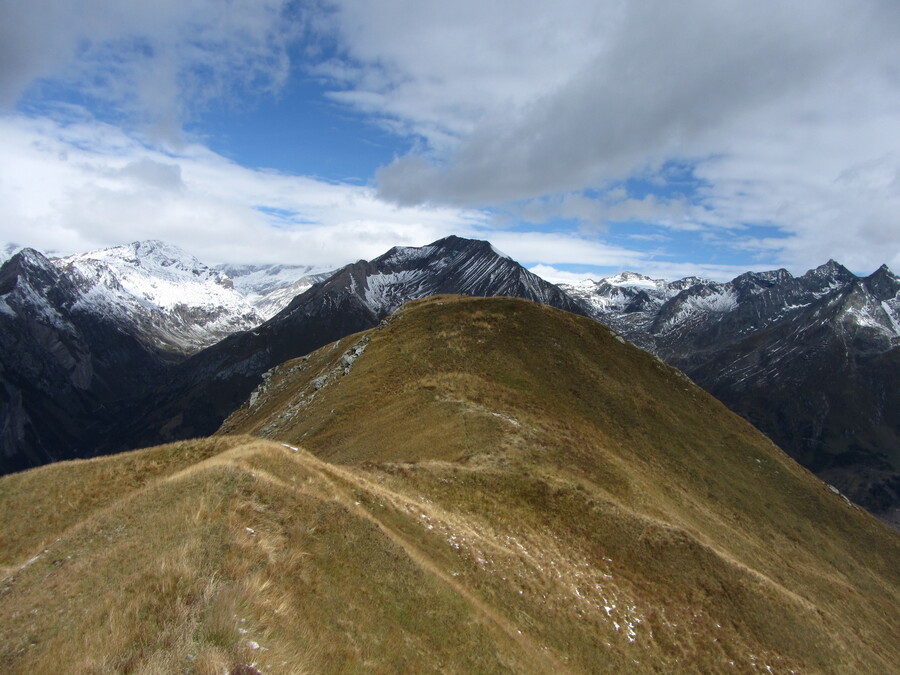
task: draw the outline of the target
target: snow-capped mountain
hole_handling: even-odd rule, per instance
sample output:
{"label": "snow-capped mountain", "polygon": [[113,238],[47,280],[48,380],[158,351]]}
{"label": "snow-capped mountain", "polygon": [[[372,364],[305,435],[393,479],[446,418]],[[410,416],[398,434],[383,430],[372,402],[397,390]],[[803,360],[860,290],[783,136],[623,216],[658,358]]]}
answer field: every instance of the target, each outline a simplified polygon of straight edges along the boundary
{"label": "snow-capped mountain", "polygon": [[[766,327],[834,292],[842,289],[858,278],[833,260],[797,278],[784,269],[762,272],[747,272],[724,284],[691,276],[672,282],[647,277],[629,271],[596,282],[589,280],[575,284],[561,284],[560,288],[586,303],[594,317],[614,327],[629,339],[654,352],[665,353],[667,344],[724,321],[728,324],[739,324],[739,332],[744,334]],[[885,335],[898,335],[896,310],[892,300],[883,306],[879,300],[849,314],[847,320],[875,327]],[[894,275],[884,267],[874,274]]]}
{"label": "snow-capped mountain", "polygon": [[118,414],[127,399],[160,383],[166,366],[162,358],[114,320],[96,313],[82,302],[83,292],[71,278],[42,254],[25,248],[0,267],[0,469],[3,473],[61,459],[89,456],[105,444],[107,450],[118,449],[108,432],[130,416]]}
{"label": "snow-capped mountain", "polygon": [[263,318],[245,298],[235,290],[228,276],[205,265],[179,248],[156,240],[150,240],[53,260],[54,264],[74,282],[80,294],[77,304],[78,309],[107,317],[155,348],[177,354],[189,354],[215,343],[234,332],[248,329],[262,322]]}
{"label": "snow-capped mountain", "polygon": [[784,269],[758,273],[746,273],[725,284],[692,278],[670,283],[630,274],[564,288],[587,303],[593,316],[682,370],[738,413],[742,414],[803,464],[859,502],[887,518],[900,522],[900,372],[900,279],[885,266],[861,279],[833,260],[796,278]]}
{"label": "snow-capped mountain", "polygon": [[[555,286],[538,277],[486,242],[451,236],[422,247],[395,247],[372,261],[360,261],[339,270],[313,291],[350,298],[380,319],[394,312],[405,302],[437,294],[448,293],[475,296],[508,296],[525,298],[578,313],[585,313],[580,305]],[[290,305],[287,311],[295,311],[297,306],[308,306],[310,298],[303,296]]]}
{"label": "snow-capped mountain", "polygon": [[573,297],[578,299],[589,308],[589,313],[595,318],[612,327],[636,344],[652,351],[652,343],[645,338],[654,316],[665,303],[694,281],[700,283],[699,279],[692,277],[674,282],[651,278],[634,272],[627,271],[595,281],[589,279],[573,284],[560,284],[559,287]]}
{"label": "snow-capped mountain", "polygon": [[269,319],[287,306],[293,298],[309,289],[313,285],[333,274],[333,270],[323,270],[310,265],[248,265],[222,264],[212,268],[226,275],[232,280],[234,287],[257,312],[264,319]]}

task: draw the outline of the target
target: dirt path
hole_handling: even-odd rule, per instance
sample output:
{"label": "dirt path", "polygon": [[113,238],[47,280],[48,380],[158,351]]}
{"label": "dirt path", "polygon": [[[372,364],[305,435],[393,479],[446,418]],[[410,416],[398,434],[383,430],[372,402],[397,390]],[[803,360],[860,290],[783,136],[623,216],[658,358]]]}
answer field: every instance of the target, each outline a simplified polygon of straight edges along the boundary
{"label": "dirt path", "polygon": [[[411,561],[426,573],[438,579],[449,587],[469,604],[482,624],[501,640],[515,646],[520,654],[525,655],[534,672],[545,673],[566,673],[573,672],[549,648],[538,643],[440,566],[406,536],[387,524],[358,501],[352,492],[354,487],[391,504],[399,512],[405,504],[413,504],[407,497],[377,485],[342,467],[323,462],[307,451],[271,441],[261,441],[247,446],[240,446],[164,477],[168,481],[180,480],[211,466],[230,464],[253,473],[257,478],[291,491],[309,494],[311,488],[319,492],[318,497],[331,499],[356,515],[372,523],[387,537],[404,551]],[[321,484],[317,486],[291,484],[268,472],[252,466],[252,461],[247,463],[241,460],[250,460],[255,453],[268,450],[283,453],[307,472],[314,474]]]}
{"label": "dirt path", "polygon": [[[289,449],[284,449],[292,458],[317,475],[330,486],[338,502],[355,514],[375,524],[383,534],[404,550],[408,557],[425,572],[437,578],[452,589],[468,603],[486,626],[501,637],[511,641],[524,654],[528,654],[536,672],[568,673],[572,671],[548,648],[539,644],[518,628],[506,617],[501,614],[466,587],[457,579],[440,567],[407,537],[385,523],[356,500],[344,485],[348,483],[374,495],[382,490],[344,469],[324,463],[305,451],[296,452]],[[390,493],[392,503],[401,496]],[[281,483],[286,487],[296,487]]]}

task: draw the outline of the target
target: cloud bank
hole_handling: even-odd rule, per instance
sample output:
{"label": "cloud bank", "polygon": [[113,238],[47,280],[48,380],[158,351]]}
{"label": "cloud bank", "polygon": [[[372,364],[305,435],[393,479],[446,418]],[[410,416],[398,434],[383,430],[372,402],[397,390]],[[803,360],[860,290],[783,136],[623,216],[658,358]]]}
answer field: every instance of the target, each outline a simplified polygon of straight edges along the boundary
{"label": "cloud bank", "polygon": [[454,209],[401,208],[378,199],[371,188],[330,183],[320,180],[243,167],[199,145],[187,145],[176,151],[160,151],[112,126],[91,121],[63,125],[56,122],[8,116],[0,119],[0,203],[5,204],[0,219],[0,241],[14,242],[39,249],[73,253],[140,239],[158,238],[175,243],[208,262],[239,261],[301,263],[327,267],[374,256],[397,244],[419,245],[454,232],[475,233],[485,216],[477,212]]}
{"label": "cloud bank", "polygon": [[[701,186],[690,221],[706,228],[764,223],[781,229],[789,238],[745,243],[763,254],[778,250],[785,263],[802,264],[842,252],[850,265],[871,266],[889,243],[888,263],[900,263],[896,242],[900,165],[900,5],[890,0],[796,2],[693,0],[686,2],[565,1],[552,8],[538,2],[459,2],[451,8],[404,0],[340,3],[334,26],[345,47],[335,97],[420,137],[417,147],[380,170],[376,177],[380,196],[403,205],[438,204],[471,207],[506,205],[519,215],[525,206],[561,204],[588,191],[603,191],[632,176],[654,180],[668,160],[690,163]],[[593,219],[607,222],[611,215],[600,209]]]}
{"label": "cloud bank", "polygon": [[217,0],[161,0],[144,3],[125,3],[114,0],[0,0],[0,106],[11,107],[30,87],[69,90],[102,106],[112,106],[111,116],[155,130],[161,140],[177,141],[181,126],[195,108],[232,93],[255,93],[279,90],[290,74],[289,44],[303,32],[304,13],[290,12],[289,0],[260,0],[223,4]]}

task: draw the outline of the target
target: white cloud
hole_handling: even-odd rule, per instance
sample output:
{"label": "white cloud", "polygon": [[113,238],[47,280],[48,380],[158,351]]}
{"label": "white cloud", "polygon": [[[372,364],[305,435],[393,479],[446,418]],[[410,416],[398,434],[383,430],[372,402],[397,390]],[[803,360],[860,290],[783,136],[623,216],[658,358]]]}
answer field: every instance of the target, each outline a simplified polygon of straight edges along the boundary
{"label": "white cloud", "polygon": [[421,245],[452,233],[473,234],[486,220],[481,213],[448,208],[401,208],[378,199],[371,188],[339,184],[268,171],[247,169],[195,144],[174,152],[161,152],[106,124],[88,121],[65,125],[46,119],[9,116],[0,118],[0,202],[5,205],[0,217],[0,241],[13,241],[40,249],[71,253],[148,238],[159,238],[175,243],[208,262],[227,261],[292,262],[330,266],[379,255],[395,244]]}
{"label": "white cloud", "polygon": [[[825,93],[802,100],[786,102],[756,120],[771,131],[755,135],[739,127],[729,134],[732,151],[697,164],[696,175],[709,185],[701,193],[705,204],[720,218],[728,222],[777,224],[788,237],[759,241],[747,240],[746,246],[777,251],[782,262],[790,268],[813,267],[833,257],[859,273],[873,270],[883,263],[900,270],[900,123],[900,101],[893,100],[897,92],[884,89],[879,81],[863,81],[846,92],[847,99],[836,101]],[[803,125],[779,126],[784,119],[803,119]],[[861,116],[856,110],[870,111]]]}
{"label": "white cloud", "polygon": [[[834,256],[856,271],[870,271],[883,261],[900,270],[896,215],[900,210],[900,4],[893,0],[740,1],[736,0],[559,0],[463,0],[441,3],[416,0],[248,0],[223,7],[218,0],[164,0],[146,4],[100,0],[0,0],[0,107],[22,98],[45,115],[56,87],[107,107],[103,119],[120,119],[126,131],[65,110],[66,122],[9,115],[0,120],[0,238],[61,250],[77,250],[151,236],[166,237],[209,259],[339,261],[376,255],[393,244],[421,244],[449,233],[487,238],[525,263],[607,265],[651,273],[686,231],[702,231],[705,241],[762,255],[798,271]],[[290,77],[311,74],[331,84],[329,98],[389,128],[410,151],[377,172],[377,190],[245,168],[181,137],[182,122],[214,99],[252,107],[242,95],[278,92]],[[605,224],[648,223],[628,249],[601,243]],[[559,218],[579,222],[566,233],[511,232],[500,225],[505,218],[525,230]],[[693,188],[680,194],[666,168],[673,162],[693,169]],[[657,195],[626,190],[629,179],[656,186]],[[773,226],[782,236],[766,237],[742,224]],[[730,267],[707,266],[719,279]]]}
{"label": "white cloud", "polygon": [[489,233],[490,241],[514,259],[526,264],[530,263],[559,264],[563,263],[621,267],[632,265],[642,265],[645,258],[640,252],[606,244],[594,237],[588,237],[566,232],[553,233],[508,231],[497,230]]}
{"label": "white cloud", "polygon": [[539,264],[529,268],[530,271],[545,280],[555,284],[573,284],[581,281],[590,280],[597,281],[607,275],[600,272],[585,272],[577,273],[559,269],[551,265]]}
{"label": "white cloud", "polygon": [[586,12],[588,2],[564,0],[551,6],[541,0],[460,0],[451,3],[423,2],[415,0],[342,0],[333,4],[330,27],[342,46],[339,56],[323,65],[322,74],[339,73],[336,83],[343,86],[338,98],[391,121],[402,121],[407,131],[427,138],[432,147],[445,148],[453,139],[473,133],[487,116],[505,111],[516,115],[540,93],[556,90],[568,80],[572,71],[586,67],[603,48],[605,38],[615,26],[615,18],[608,13]]}
{"label": "white cloud", "polygon": [[590,197],[580,193],[561,193],[510,205],[504,218],[508,220],[511,214],[518,220],[534,224],[544,223],[556,219],[573,220],[585,225],[588,230],[604,227],[611,223],[650,222],[680,231],[704,229],[702,224],[716,220],[716,216],[700,205],[693,203],[683,196],[664,198],[651,194],[638,198],[630,198],[624,190],[615,189],[600,197]]}
{"label": "white cloud", "polygon": [[[827,257],[843,256],[856,268],[871,267],[881,259],[898,266],[896,181],[900,154],[900,5],[894,0],[825,0],[806,2],[692,0],[677,3],[574,0],[557,4],[510,2],[421,3],[414,0],[340,1],[334,27],[343,44],[342,59],[330,65],[341,70],[341,100],[425,140],[376,174],[381,195],[402,204],[436,203],[463,207],[500,206],[530,221],[574,216],[589,221],[635,217],[667,227],[734,227],[742,223],[774,225],[788,237],[778,239],[785,264],[813,266]],[[699,204],[631,202],[591,204],[571,197],[590,187],[601,192],[610,184],[635,176],[649,178],[671,158],[699,165],[697,177],[706,181]]]}
{"label": "white cloud", "polygon": [[489,214],[452,208],[400,207],[379,199],[373,188],[331,183],[300,176],[245,168],[199,145],[189,145],[176,152],[163,152],[107,124],[85,120],[66,125],[47,119],[8,116],[0,118],[0,202],[6,206],[0,214],[0,240],[63,253],[81,252],[135,240],[159,238],[180,246],[207,262],[277,262],[311,264],[321,267],[336,267],[361,258],[371,259],[395,245],[422,245],[451,234],[486,239],[521,262],[566,263],[641,269],[648,263],[642,252],[605,244],[596,237],[564,232],[511,231],[491,228]]}
{"label": "white cloud", "polygon": [[296,12],[287,20],[288,0],[254,0],[223,5],[217,0],[157,0],[147,3],[125,3],[114,0],[30,0],[26,2],[3,0],[0,4],[0,107],[10,107],[36,79],[45,78],[111,105],[164,140],[177,140],[181,124],[192,108],[235,91],[273,91],[281,87],[289,73],[288,46],[303,27]]}

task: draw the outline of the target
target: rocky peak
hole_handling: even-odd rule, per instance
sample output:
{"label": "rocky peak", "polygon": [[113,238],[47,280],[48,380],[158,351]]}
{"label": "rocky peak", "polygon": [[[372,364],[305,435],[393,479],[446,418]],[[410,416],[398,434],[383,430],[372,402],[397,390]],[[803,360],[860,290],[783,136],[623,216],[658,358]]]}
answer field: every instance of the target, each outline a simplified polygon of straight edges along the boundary
{"label": "rocky peak", "polygon": [[802,278],[820,278],[842,282],[848,282],[857,277],[845,267],[833,259],[829,259],[827,262],[807,272]]}
{"label": "rocky peak", "polygon": [[33,249],[25,248],[16,254],[0,267],[0,296],[4,296],[19,288],[23,297],[27,293],[26,288],[31,290],[32,300],[52,296],[58,298],[63,295],[68,295],[73,292],[72,285],[69,280],[60,274],[52,262],[41,253]]}
{"label": "rocky peak", "polygon": [[900,292],[900,279],[889,269],[887,265],[883,265],[869,276],[863,279],[864,286],[878,299],[882,301],[894,299]]}
{"label": "rocky peak", "polygon": [[157,240],[145,240],[60,259],[62,264],[69,265],[85,262],[101,262],[118,268],[123,271],[131,269],[133,273],[174,278],[188,275],[220,282],[224,281],[225,275],[210,268],[188,253],[176,246]]}
{"label": "rocky peak", "polygon": [[603,281],[611,285],[656,285],[657,282],[649,277],[632,271],[625,271],[613,276],[604,278]]}

